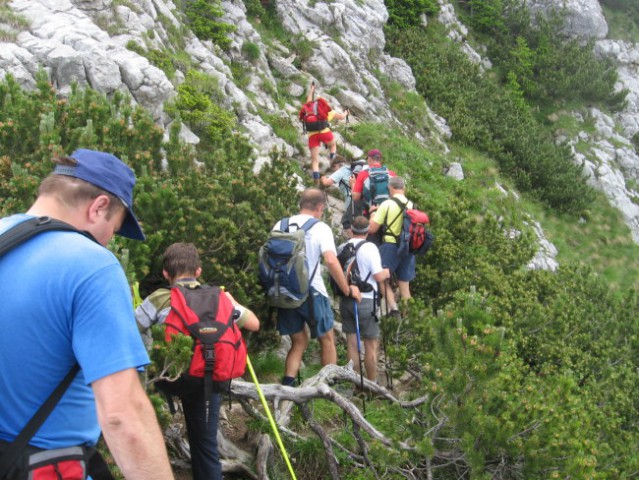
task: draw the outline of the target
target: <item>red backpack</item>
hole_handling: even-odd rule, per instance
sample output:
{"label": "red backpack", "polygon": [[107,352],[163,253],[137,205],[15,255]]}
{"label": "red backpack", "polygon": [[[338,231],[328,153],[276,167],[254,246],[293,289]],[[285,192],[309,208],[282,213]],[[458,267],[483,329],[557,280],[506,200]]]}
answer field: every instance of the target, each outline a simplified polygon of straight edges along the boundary
{"label": "red backpack", "polygon": [[176,286],[171,288],[170,312],[165,321],[165,339],[169,344],[177,333],[191,336],[194,340],[193,351],[189,368],[175,384],[178,389],[169,387],[165,390],[172,394],[179,395],[179,380],[203,380],[206,400],[210,399],[211,392],[229,391],[231,379],[241,377],[245,371],[247,360],[247,349],[240,330],[235,323],[234,306],[225,293],[217,286],[202,285],[194,288]]}
{"label": "red backpack", "polygon": [[[407,208],[407,204],[403,204],[398,198],[394,197],[392,199],[401,208],[400,215],[402,215],[402,227],[399,236],[395,236],[398,246],[398,255],[402,257],[408,254],[417,255],[423,255],[431,248],[434,241],[434,235],[426,228],[429,223],[429,218],[427,214],[415,208]],[[393,235],[390,231],[385,233]],[[389,224],[394,224],[394,220]]]}
{"label": "red backpack", "polygon": [[299,117],[303,124],[305,132],[315,132],[320,131],[329,127],[328,116],[329,112],[332,110],[329,104],[324,98],[321,97],[315,100],[305,103],[300,110]]}

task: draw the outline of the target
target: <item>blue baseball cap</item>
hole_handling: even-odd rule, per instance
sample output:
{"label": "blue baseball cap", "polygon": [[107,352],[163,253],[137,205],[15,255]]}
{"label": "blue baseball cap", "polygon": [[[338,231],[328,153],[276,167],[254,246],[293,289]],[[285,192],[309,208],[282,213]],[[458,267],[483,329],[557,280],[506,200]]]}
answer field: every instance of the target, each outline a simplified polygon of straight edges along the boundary
{"label": "blue baseball cap", "polygon": [[76,166],[57,165],[52,173],[70,176],[83,180],[96,186],[118,197],[127,209],[127,214],[120,229],[117,233],[122,236],[137,240],[145,240],[144,235],[132,208],[133,204],[133,190],[136,180],[133,170],[114,155],[103,152],[85,149],[79,149],[68,156],[77,162]]}

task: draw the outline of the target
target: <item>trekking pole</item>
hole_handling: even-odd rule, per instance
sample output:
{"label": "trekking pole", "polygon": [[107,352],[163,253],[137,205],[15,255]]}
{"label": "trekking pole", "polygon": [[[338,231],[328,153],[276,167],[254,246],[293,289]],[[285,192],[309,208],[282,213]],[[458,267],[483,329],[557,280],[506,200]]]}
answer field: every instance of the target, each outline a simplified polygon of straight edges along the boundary
{"label": "trekking pole", "polygon": [[252,379],[255,385],[260,399],[263,406],[281,452],[293,480],[297,480],[286,450],[280,437],[276,422],[274,420],[265,398],[262,390],[258,381],[249,356],[247,354],[247,365]]}
{"label": "trekking pole", "polygon": [[[384,351],[386,368],[385,369],[387,380],[387,382],[391,390],[393,389],[393,381],[391,369],[391,365],[390,358],[388,354],[387,345],[387,332],[383,330],[383,347]],[[384,292],[385,314],[386,321],[388,321],[389,315],[389,309],[388,302],[387,289],[390,288],[390,281],[384,280]]]}
{"label": "trekking pole", "polygon": [[[357,302],[358,301],[354,300],[354,312],[356,328],[357,348],[359,362],[360,376],[360,384],[362,392],[364,392],[363,373],[362,359],[361,346],[360,329],[359,322],[358,307]],[[363,400],[363,413],[366,414],[366,400],[364,395]]]}

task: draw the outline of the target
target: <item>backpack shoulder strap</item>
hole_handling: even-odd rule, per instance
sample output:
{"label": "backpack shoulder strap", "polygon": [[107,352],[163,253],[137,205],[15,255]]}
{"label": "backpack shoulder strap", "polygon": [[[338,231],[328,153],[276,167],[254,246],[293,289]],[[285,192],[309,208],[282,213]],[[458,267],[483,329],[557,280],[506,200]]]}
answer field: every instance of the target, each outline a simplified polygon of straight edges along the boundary
{"label": "backpack shoulder strap", "polygon": [[367,240],[364,240],[360,242],[355,246],[355,253],[356,255],[358,251],[364,244],[369,243],[374,243]]}
{"label": "backpack shoulder strap", "polygon": [[[373,242],[366,240],[360,242],[355,246],[354,255],[354,262],[357,263],[357,255],[360,248],[365,244],[369,243],[374,244]],[[373,272],[369,271],[368,275],[361,281],[366,282],[367,282],[372,273]],[[358,263],[358,267],[359,269],[359,265]]]}
{"label": "backpack shoulder strap", "polygon": [[318,223],[319,223],[319,220],[316,218],[310,218],[303,224],[301,228],[306,232],[308,232],[312,227]]}
{"label": "backpack shoulder strap", "polygon": [[93,236],[89,232],[81,231],[67,223],[45,216],[40,217],[35,217],[21,222],[0,235],[0,257],[4,254],[38,234],[48,231],[71,231],[79,233],[97,242]]}
{"label": "backpack shoulder strap", "polygon": [[402,213],[407,209],[408,205],[408,200],[406,203],[402,203],[399,199],[395,197],[391,197],[391,201],[392,199],[400,208]]}
{"label": "backpack shoulder strap", "polygon": [[[15,462],[17,455],[24,450],[29,441],[48,417],[72,382],[80,368],[79,364],[76,362],[55,389],[32,417],[0,458],[0,478],[4,478],[9,469]],[[0,235],[0,256],[40,233],[48,231],[73,231],[81,234],[95,241],[94,237],[87,232],[83,232],[64,222],[43,216],[28,219],[16,225]]]}
{"label": "backpack shoulder strap", "polygon": [[400,235],[395,235],[390,229],[390,225],[392,225],[399,219],[403,216],[407,207],[408,203],[405,204],[395,197],[391,197],[390,200],[394,201],[400,208],[398,215],[390,222],[386,223],[388,216],[388,209],[386,210],[386,214],[384,220],[383,226],[384,230],[383,235],[389,235],[393,237],[398,241],[401,234],[401,226],[400,229]]}
{"label": "backpack shoulder strap", "polygon": [[0,458],[0,478],[4,478],[8,471],[16,461],[18,456],[24,449],[30,440],[40,428],[57,404],[72,382],[80,368],[79,364],[76,362],[63,379],[25,426]]}
{"label": "backpack shoulder strap", "polygon": [[286,217],[280,220],[280,226],[279,230],[283,232],[288,232],[289,228],[289,223],[290,217]]}

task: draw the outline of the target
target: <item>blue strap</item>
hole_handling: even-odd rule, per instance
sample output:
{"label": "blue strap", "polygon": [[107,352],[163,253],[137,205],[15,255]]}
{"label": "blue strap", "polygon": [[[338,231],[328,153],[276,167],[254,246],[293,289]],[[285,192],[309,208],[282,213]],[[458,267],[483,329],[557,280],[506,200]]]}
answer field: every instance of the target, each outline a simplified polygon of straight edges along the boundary
{"label": "blue strap", "polygon": [[301,228],[306,232],[308,232],[315,224],[319,223],[319,220],[316,218],[311,218],[307,220]]}

